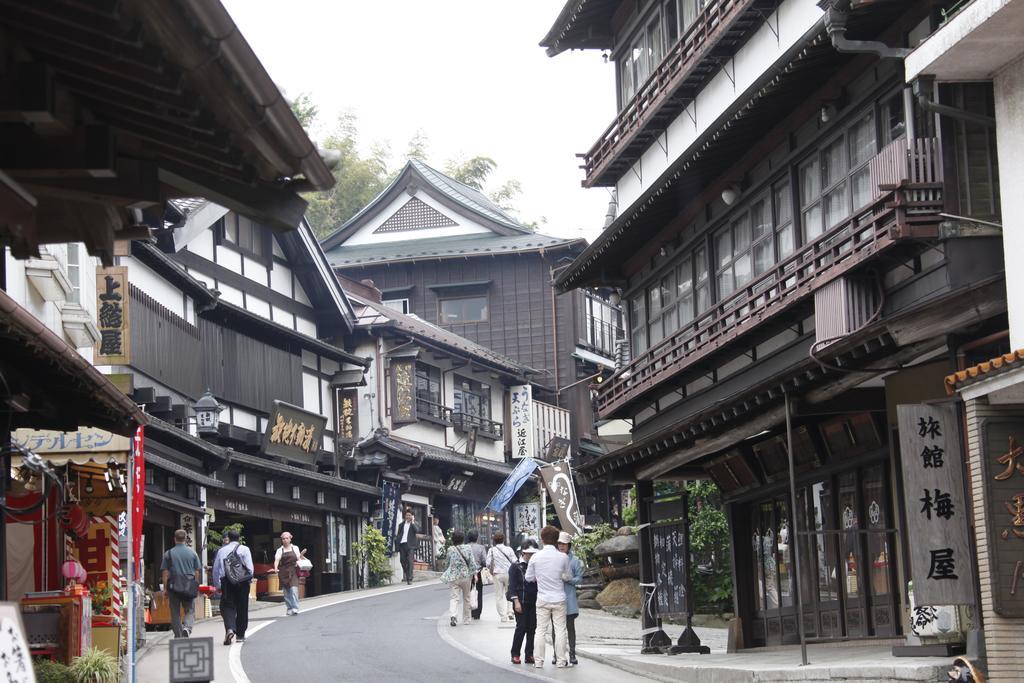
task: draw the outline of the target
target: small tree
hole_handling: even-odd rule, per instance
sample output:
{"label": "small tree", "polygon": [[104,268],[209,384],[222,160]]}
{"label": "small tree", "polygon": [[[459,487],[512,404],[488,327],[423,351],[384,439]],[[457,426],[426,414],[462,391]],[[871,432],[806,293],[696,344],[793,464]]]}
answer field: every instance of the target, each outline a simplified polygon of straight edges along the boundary
{"label": "small tree", "polygon": [[391,578],[392,572],[386,538],[376,527],[367,524],[364,528],[363,540],[353,543],[353,553],[357,562],[361,564],[365,563],[367,580],[369,587],[376,587],[381,585]]}
{"label": "small tree", "polygon": [[208,539],[207,548],[210,555],[210,562],[212,562],[213,558],[222,545],[224,537],[230,529],[238,532],[240,536],[240,543],[245,545],[245,539],[242,533],[244,526],[241,522],[223,526],[219,531],[210,526],[207,530],[207,535]]}
{"label": "small tree", "polygon": [[724,513],[719,488],[712,481],[690,481],[685,485],[689,496],[689,526],[691,553],[693,560],[692,584],[695,597],[695,606],[711,606],[720,612],[730,608],[733,593],[731,573],[730,535],[727,518]]}
{"label": "small tree", "polygon": [[573,540],[572,549],[573,553],[582,561],[585,567],[596,566],[600,558],[594,554],[594,550],[600,543],[615,535],[616,531],[610,524],[603,523],[596,526],[591,530]]}

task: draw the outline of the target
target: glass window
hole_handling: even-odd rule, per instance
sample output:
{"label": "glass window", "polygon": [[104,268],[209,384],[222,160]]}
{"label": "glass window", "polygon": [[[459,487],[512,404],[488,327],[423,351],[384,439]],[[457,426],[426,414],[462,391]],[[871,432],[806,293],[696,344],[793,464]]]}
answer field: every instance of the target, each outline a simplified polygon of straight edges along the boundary
{"label": "glass window", "polygon": [[439,419],[443,418],[441,387],[440,378],[440,368],[420,363],[416,363],[416,385],[417,413]]}
{"label": "glass window", "polygon": [[67,273],[68,279],[71,285],[71,290],[68,295],[67,299],[69,303],[81,304],[81,282],[80,243],[69,243],[67,246]]}
{"label": "glass window", "polygon": [[902,92],[890,97],[881,107],[882,117],[882,144],[887,145],[905,134],[905,119]]}
{"label": "glass window", "polygon": [[462,415],[464,427],[477,426],[490,430],[490,424],[483,421],[490,421],[490,387],[472,379],[455,376],[455,382],[453,400],[453,412]]}
{"label": "glass window", "polygon": [[859,513],[859,507],[857,499],[857,477],[855,471],[839,476],[839,505],[841,530],[850,532],[841,535],[841,552],[843,584],[847,597],[854,597],[860,595],[860,574],[858,540],[857,534],[852,532],[860,528]]}
{"label": "glass window", "polygon": [[677,44],[679,37],[678,4],[679,0],[668,0],[664,6],[664,21],[666,41],[666,49],[670,50]]}
{"label": "glass window", "polygon": [[646,320],[645,295],[642,291],[639,295],[630,300],[629,313],[629,323],[631,327],[631,335],[632,347],[634,356],[642,353],[647,350],[646,325]]}
{"label": "glass window", "polygon": [[777,238],[776,242],[779,260],[785,259],[795,251],[795,237],[792,222],[792,212],[790,182],[782,182],[773,187],[773,207],[774,221]]}
{"label": "glass window", "polygon": [[440,324],[452,324],[487,321],[488,317],[488,300],[486,295],[479,296],[444,299],[439,300]]}
{"label": "glass window", "polygon": [[409,301],[406,297],[399,299],[386,299],[382,301],[383,305],[394,310],[407,315],[410,312]]}
{"label": "glass window", "polygon": [[660,64],[664,55],[664,47],[662,31],[662,24],[660,18],[657,17],[648,24],[646,40],[647,44],[648,69],[649,73],[653,73]]}

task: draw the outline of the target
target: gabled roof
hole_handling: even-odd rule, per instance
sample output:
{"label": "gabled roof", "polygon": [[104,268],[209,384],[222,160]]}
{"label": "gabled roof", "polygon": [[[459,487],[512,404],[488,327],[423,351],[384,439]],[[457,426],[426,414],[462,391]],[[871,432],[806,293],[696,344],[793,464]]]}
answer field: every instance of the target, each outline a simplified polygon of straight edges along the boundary
{"label": "gabled roof", "polygon": [[343,245],[330,250],[326,257],[333,268],[344,268],[385,262],[391,263],[429,259],[521,253],[576,247],[581,251],[586,247],[586,241],[578,238],[562,238],[533,233],[506,236],[491,234],[478,234],[350,246]]}
{"label": "gabled roof", "polygon": [[535,370],[508,357],[497,353],[486,347],[423,320],[416,316],[403,314],[381,303],[350,291],[348,295],[353,301],[357,310],[357,328],[376,328],[387,327],[431,345],[435,345],[449,351],[472,358],[477,362],[514,379],[525,380],[525,376],[540,374],[540,370]]}
{"label": "gabled roof", "polygon": [[452,210],[484,225],[500,235],[529,234],[530,230],[504,211],[481,192],[447,176],[417,159],[410,159],[393,182],[365,207],[321,242],[325,250],[330,250],[342,244],[371,218],[407,190],[411,193],[422,191]]}
{"label": "gabled roof", "polygon": [[552,57],[566,50],[573,49],[611,49],[613,45],[613,33],[611,27],[611,19],[622,0],[568,0],[556,20],[539,44],[547,49],[547,54]]}

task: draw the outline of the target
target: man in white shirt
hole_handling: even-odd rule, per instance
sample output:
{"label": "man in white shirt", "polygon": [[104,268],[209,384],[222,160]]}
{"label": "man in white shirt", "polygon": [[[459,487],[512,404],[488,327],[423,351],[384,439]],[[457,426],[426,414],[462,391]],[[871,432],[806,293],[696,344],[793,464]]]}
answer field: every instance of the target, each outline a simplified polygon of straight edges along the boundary
{"label": "man in white shirt", "polygon": [[403,579],[406,583],[411,585],[413,578],[413,554],[417,544],[418,529],[413,522],[414,517],[412,511],[407,508],[404,514],[404,521],[399,524],[396,537],[400,560],[403,571]]}
{"label": "man in white shirt", "polygon": [[[221,591],[220,609],[225,628],[225,645],[230,645],[235,638],[239,642],[244,642],[248,623],[248,612],[251,580],[254,573],[254,567],[250,549],[240,544],[240,532],[233,528],[225,531],[223,535],[224,543],[215,556],[213,567],[213,585]],[[248,572],[248,579],[236,582],[226,575],[225,560],[230,555],[236,555]]]}
{"label": "man in white shirt", "polygon": [[542,668],[544,664],[545,640],[549,625],[554,623],[553,644],[558,669],[568,667],[567,654],[566,599],[564,588],[563,575],[568,575],[568,556],[558,551],[557,546],[560,530],[550,525],[542,529],[540,537],[545,547],[531,559],[526,569],[525,581],[537,583],[537,632],[535,636],[535,668]]}
{"label": "man in white shirt", "polygon": [[516,556],[514,551],[504,543],[505,537],[502,532],[496,532],[492,538],[493,544],[487,551],[485,564],[493,576],[496,605],[500,622],[515,620],[510,609],[510,603],[506,596],[508,589],[509,576],[508,572],[511,564],[516,561]]}

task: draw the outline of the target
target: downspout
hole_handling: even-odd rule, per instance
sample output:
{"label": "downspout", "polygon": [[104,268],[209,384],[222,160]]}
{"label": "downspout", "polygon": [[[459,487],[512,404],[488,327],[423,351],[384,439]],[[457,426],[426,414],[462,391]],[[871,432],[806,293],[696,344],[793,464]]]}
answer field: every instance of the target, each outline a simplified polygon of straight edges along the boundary
{"label": "downspout", "polygon": [[896,48],[877,41],[869,41],[851,40],[846,38],[846,33],[850,7],[849,0],[834,0],[826,11],[825,20],[825,27],[834,48],[841,53],[867,53],[874,54],[881,58],[902,59],[909,55],[911,50],[907,48]]}
{"label": "downspout", "polygon": [[549,272],[551,278],[549,283],[551,295],[552,328],[553,350],[553,361],[554,383],[556,407],[561,407],[560,402],[560,385],[558,355],[558,347],[557,314],[555,287],[554,282],[555,276],[553,267]]}

